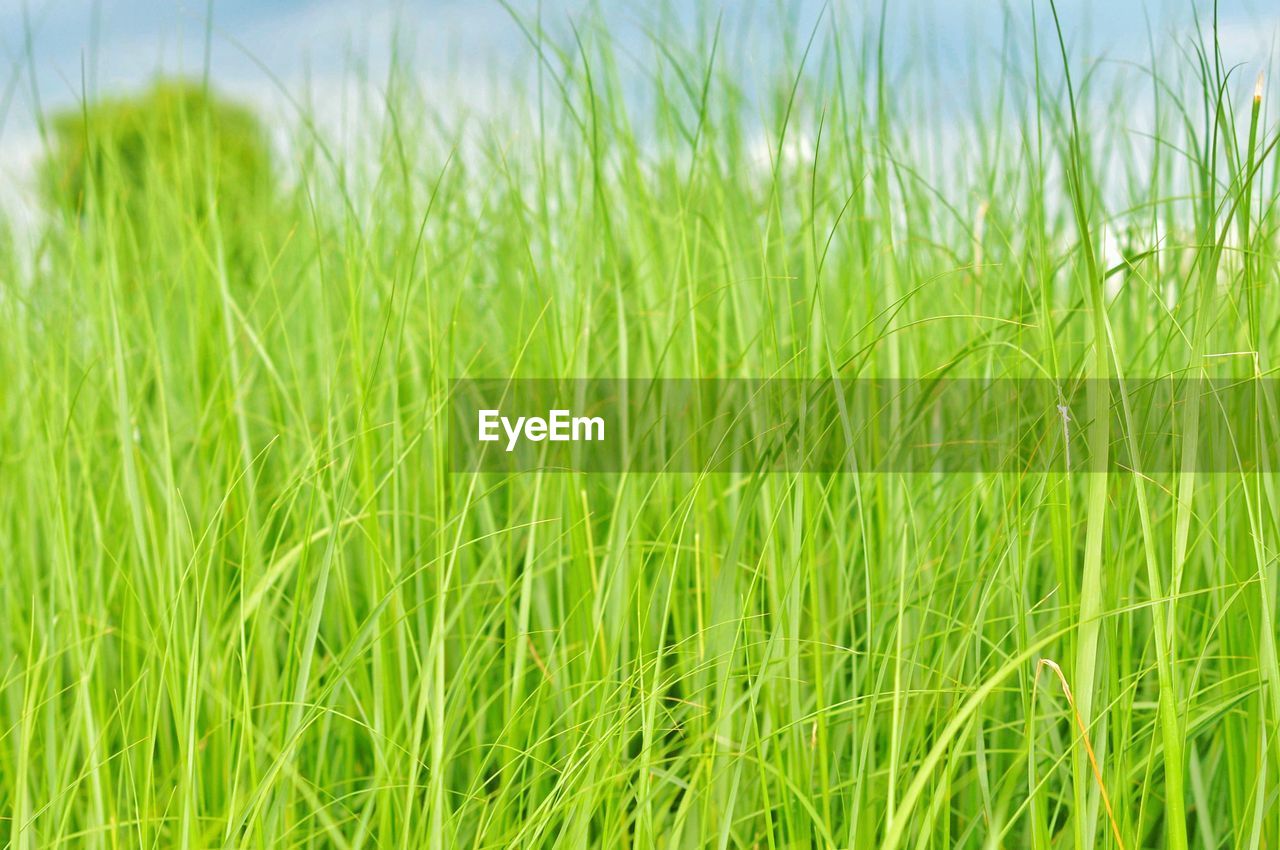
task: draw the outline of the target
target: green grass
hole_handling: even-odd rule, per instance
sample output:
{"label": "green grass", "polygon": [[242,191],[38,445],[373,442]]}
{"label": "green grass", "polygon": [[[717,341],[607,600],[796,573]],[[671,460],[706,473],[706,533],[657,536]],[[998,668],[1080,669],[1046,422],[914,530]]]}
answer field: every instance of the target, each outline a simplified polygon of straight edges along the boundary
{"label": "green grass", "polygon": [[[454,474],[447,467],[448,384],[453,377],[1039,377],[1268,376],[1280,326],[1276,128],[1254,68],[1235,68],[1207,26],[1195,37],[1154,32],[1147,66],[1091,63],[1071,51],[1072,22],[1037,3],[1034,23],[1013,18],[970,95],[922,62],[898,66],[880,50],[876,24],[843,13],[777,36],[782,78],[752,78],[746,50],[708,13],[687,33],[660,16],[638,49],[587,20],[564,42],[517,18],[540,60],[498,113],[446,121],[403,66],[393,69],[356,145],[340,148],[301,113],[286,188],[255,216],[222,217],[196,132],[189,132],[191,171],[125,194],[125,171],[106,161],[83,216],[51,215],[26,247],[0,245],[0,840],[6,848],[890,847],[1275,848],[1280,841],[1280,683],[1276,624],[1277,476],[1203,472],[1188,438],[1179,469],[1138,474]],[[1103,418],[1087,435],[1095,447],[1117,438]]]}

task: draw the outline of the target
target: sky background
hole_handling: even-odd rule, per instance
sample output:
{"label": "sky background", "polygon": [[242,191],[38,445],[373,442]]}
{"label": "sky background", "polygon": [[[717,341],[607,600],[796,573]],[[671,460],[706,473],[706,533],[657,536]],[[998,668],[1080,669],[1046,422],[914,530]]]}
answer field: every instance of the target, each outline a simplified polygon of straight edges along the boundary
{"label": "sky background", "polygon": [[[100,95],[138,90],[158,75],[200,75],[208,48],[210,74],[217,88],[258,107],[269,122],[282,114],[282,88],[296,94],[309,89],[313,102],[337,112],[350,105],[353,66],[363,66],[376,81],[398,41],[428,93],[438,93],[438,101],[482,109],[501,99],[503,87],[534,67],[532,51],[509,11],[496,0],[213,0],[210,31],[208,3],[197,0],[0,0],[0,205],[20,202],[42,148],[36,115],[75,107],[86,91]],[[895,0],[889,3],[888,48],[903,55],[929,55],[940,69],[968,73],[975,51],[993,51],[1007,12],[1025,22],[1034,2],[1040,15],[1048,17],[1047,0]],[[1059,9],[1076,53],[1147,62],[1147,21],[1157,34],[1190,33],[1193,8],[1207,20],[1213,7],[1204,0],[1060,0]],[[595,10],[638,56],[645,55],[645,28],[662,15],[674,27],[693,26],[690,0],[599,2],[584,0],[541,0],[541,17],[552,33],[568,34],[569,24]],[[781,8],[806,33],[824,7],[819,0],[737,2],[710,0],[705,5],[724,11],[725,27],[763,78],[782,57],[775,46]],[[1280,9],[1272,2],[1222,0],[1219,6],[1220,33],[1228,61],[1266,66],[1276,60],[1280,31]],[[518,13],[532,16],[537,10],[536,0],[511,0]],[[855,0],[844,0],[845,9],[862,9]]]}

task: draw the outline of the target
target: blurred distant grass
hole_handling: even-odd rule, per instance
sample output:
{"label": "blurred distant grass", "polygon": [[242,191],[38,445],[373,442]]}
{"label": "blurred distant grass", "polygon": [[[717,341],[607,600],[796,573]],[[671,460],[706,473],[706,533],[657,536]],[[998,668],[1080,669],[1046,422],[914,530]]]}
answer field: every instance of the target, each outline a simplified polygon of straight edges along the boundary
{"label": "blurred distant grass", "polygon": [[301,129],[288,148],[294,175],[225,148],[259,132],[249,115],[189,87],[87,108],[59,124],[50,166],[52,209],[29,255],[0,251],[0,834],[13,850],[41,847],[1274,847],[1280,840],[1280,682],[1276,654],[1276,477],[1197,473],[1192,442],[1178,474],[460,475],[446,469],[447,384],[451,377],[1053,376],[1268,375],[1278,326],[1276,128],[1265,96],[1206,31],[1187,43],[1153,34],[1151,67],[1107,72],[1071,57],[1047,10],[983,66],[984,86],[959,105],[924,66],[885,67],[873,23],[830,16],[811,34],[779,30],[788,77],[752,89],[711,15],[688,34],[654,30],[635,84],[618,67],[638,59],[591,25],[563,45],[520,20],[542,60],[505,112],[456,125],[435,119],[430,95],[397,65],[353,148]]}

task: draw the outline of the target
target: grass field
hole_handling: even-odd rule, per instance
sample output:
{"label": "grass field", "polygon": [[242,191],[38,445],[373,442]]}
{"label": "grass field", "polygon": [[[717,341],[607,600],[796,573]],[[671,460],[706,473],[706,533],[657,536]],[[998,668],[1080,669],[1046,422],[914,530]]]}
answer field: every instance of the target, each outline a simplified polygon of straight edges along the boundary
{"label": "grass field", "polygon": [[[778,31],[779,77],[754,81],[711,12],[691,31],[653,31],[638,55],[586,19],[573,39],[544,40],[534,19],[517,18],[541,58],[512,88],[510,107],[460,123],[442,119],[410,74],[393,72],[356,143],[340,147],[308,123],[305,103],[276,195],[236,216],[193,127],[171,127],[191,167],[141,182],[107,154],[81,213],[50,214],[31,241],[0,241],[0,841],[5,848],[432,848],[493,847],[1275,848],[1280,842],[1280,663],[1277,659],[1278,476],[1199,471],[1195,439],[1183,439],[1179,467],[1150,473],[458,474],[447,465],[448,381],[460,377],[1037,377],[1270,376],[1280,317],[1276,123],[1259,70],[1220,53],[1208,14],[1195,34],[1153,32],[1145,66],[1100,65],[1072,50],[1072,23],[1036,2],[1033,20],[1016,15],[968,84],[919,62],[886,60],[877,28],[852,15],[825,14],[815,30]],[[1089,441],[1113,439],[1103,418]]]}

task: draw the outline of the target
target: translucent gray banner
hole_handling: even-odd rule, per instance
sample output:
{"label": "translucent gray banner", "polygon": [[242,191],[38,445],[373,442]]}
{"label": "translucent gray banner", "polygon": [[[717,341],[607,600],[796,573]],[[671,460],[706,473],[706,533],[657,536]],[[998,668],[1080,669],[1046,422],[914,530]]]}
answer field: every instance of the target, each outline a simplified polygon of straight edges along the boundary
{"label": "translucent gray banner", "polygon": [[1152,473],[1186,470],[1213,472],[1267,472],[1280,468],[1277,446],[1280,385],[1275,379],[1167,378],[1061,382],[1044,379],[763,379],[759,380],[635,379],[464,379],[451,382],[449,458],[452,472],[559,470],[591,472],[1025,472],[1125,470]]}

